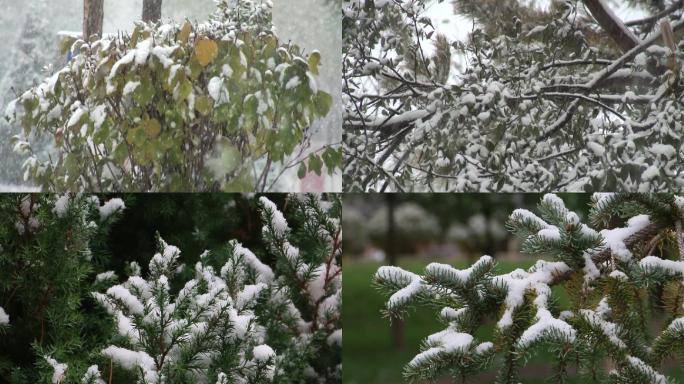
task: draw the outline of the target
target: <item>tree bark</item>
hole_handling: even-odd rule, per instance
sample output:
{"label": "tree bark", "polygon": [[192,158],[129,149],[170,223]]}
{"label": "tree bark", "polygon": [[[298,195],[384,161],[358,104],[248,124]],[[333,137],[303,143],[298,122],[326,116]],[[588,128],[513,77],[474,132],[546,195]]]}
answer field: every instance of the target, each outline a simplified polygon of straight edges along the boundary
{"label": "tree bark", "polygon": [[[386,244],[386,255],[389,265],[397,265],[396,238],[396,224],[395,219],[396,195],[390,193],[386,194],[387,218],[388,222]],[[404,332],[403,331],[403,321],[400,319],[392,319],[391,326],[391,330],[393,346],[397,350],[403,349]]]}
{"label": "tree bark", "polygon": [[161,19],[161,14],[162,0],[143,0],[143,10],[142,17],[143,21],[148,22],[155,22]]}
{"label": "tree bark", "polygon": [[601,27],[612,39],[620,48],[624,52],[626,52],[640,44],[640,39],[626,27],[624,23],[616,16],[609,7],[605,5],[603,0],[584,0],[584,3]]}
{"label": "tree bark", "polygon": [[83,29],[83,39],[88,40],[92,35],[96,35],[99,39],[102,35],[103,17],[103,0],[84,0]]}

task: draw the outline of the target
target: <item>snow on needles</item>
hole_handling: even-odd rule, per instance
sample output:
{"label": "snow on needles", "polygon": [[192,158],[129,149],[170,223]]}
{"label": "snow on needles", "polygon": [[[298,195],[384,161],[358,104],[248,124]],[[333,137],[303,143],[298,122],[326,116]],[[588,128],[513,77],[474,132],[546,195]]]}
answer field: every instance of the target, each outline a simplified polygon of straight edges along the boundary
{"label": "snow on needles", "polygon": [[145,352],[139,351],[134,351],[127,349],[114,346],[110,346],[101,351],[102,355],[111,359],[117,364],[128,370],[132,370],[137,368],[141,369],[144,374],[145,380],[152,384],[157,383],[158,379],[155,362],[153,358]]}
{"label": "snow on needles", "polygon": [[9,316],[1,306],[0,309],[0,326],[9,324]]}
{"label": "snow on needles", "polygon": [[632,257],[632,253],[627,248],[625,244],[626,239],[647,227],[650,223],[650,219],[648,215],[642,214],[629,219],[627,223],[627,227],[601,230],[600,233],[604,240],[604,243],[619,260],[624,261],[629,261]]}
{"label": "snow on needles", "polygon": [[125,205],[122,199],[118,198],[114,198],[109,200],[103,205],[99,208],[100,217],[103,221],[113,214],[125,209]]}
{"label": "snow on needles", "polygon": [[[513,324],[513,311],[524,303],[524,297],[527,290],[532,289],[536,291],[538,298],[534,301],[538,306],[538,312],[541,305],[545,307],[547,298],[551,292],[549,285],[553,280],[555,276],[568,272],[571,269],[563,262],[549,262],[542,260],[538,260],[536,264],[528,272],[521,269],[516,269],[508,274],[494,277],[491,281],[496,285],[504,286],[507,290],[507,294],[504,301],[505,307],[504,313],[496,325],[500,328],[506,328]],[[540,295],[544,297],[544,300],[539,299]],[[538,314],[540,319],[544,317]]]}
{"label": "snow on needles", "polygon": [[254,360],[261,362],[266,362],[273,357],[275,357],[275,352],[269,345],[264,344],[254,347],[253,352]]}
{"label": "snow on needles", "polygon": [[52,366],[53,370],[53,375],[51,379],[52,384],[58,384],[62,382],[66,375],[66,371],[69,365],[57,362],[55,359],[49,356],[44,356],[45,360]]}

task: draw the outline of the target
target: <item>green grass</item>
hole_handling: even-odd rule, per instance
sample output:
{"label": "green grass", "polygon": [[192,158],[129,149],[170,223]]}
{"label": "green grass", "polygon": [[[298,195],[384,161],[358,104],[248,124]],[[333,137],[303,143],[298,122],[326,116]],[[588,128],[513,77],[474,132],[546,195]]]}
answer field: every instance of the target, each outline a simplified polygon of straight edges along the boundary
{"label": "green grass", "polygon": [[[343,384],[403,383],[402,369],[419,351],[420,342],[427,336],[444,328],[436,319],[437,311],[424,308],[411,312],[404,322],[404,347],[401,351],[395,349],[392,342],[390,321],[382,316],[381,311],[385,303],[385,297],[371,287],[372,276],[381,264],[369,262],[355,262],[347,260],[344,264],[343,295],[343,322],[344,326],[343,355]],[[523,372],[524,383],[547,383],[553,367],[553,356],[542,352],[535,354],[526,366],[530,367]],[[414,272],[422,272],[428,261],[413,259],[404,259],[399,262],[401,267]],[[496,273],[505,273],[517,268],[527,268],[533,263],[529,262],[512,263],[508,262],[499,262]],[[491,337],[494,326],[493,321],[479,329],[476,338],[483,340]],[[554,294],[561,308],[567,307],[568,299],[561,287],[554,287]],[[672,377],[684,378],[684,369],[677,367],[666,372]],[[457,268],[467,268],[468,262],[452,263]],[[446,378],[439,383],[453,383]],[[581,380],[571,380],[568,382],[580,384]]]}

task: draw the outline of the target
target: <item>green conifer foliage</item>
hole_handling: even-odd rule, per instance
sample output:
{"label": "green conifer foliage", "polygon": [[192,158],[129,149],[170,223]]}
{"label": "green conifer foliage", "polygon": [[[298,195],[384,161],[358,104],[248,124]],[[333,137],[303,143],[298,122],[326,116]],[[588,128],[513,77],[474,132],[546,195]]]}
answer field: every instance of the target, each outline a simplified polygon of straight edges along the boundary
{"label": "green conifer foliage", "polygon": [[[684,197],[664,194],[595,194],[592,198],[591,211],[585,224],[575,212],[566,209],[563,199],[548,193],[539,204],[537,214],[523,209],[514,210],[507,222],[509,229],[522,240],[522,252],[544,257],[528,270],[518,269],[506,274],[497,274],[495,260],[485,255],[468,269],[458,270],[447,264],[432,263],[419,275],[394,267],[380,267],[375,276],[375,284],[389,295],[386,311],[390,317],[402,317],[409,308],[419,305],[440,309],[438,317],[447,325],[444,330],[427,337],[418,355],[405,366],[404,375],[412,382],[448,375],[464,380],[484,371],[497,370],[499,383],[518,383],[520,370],[531,356],[542,351],[555,357],[553,382],[563,382],[576,370],[581,377],[594,382],[627,383],[668,383],[662,362],[667,358],[680,357],[684,346],[683,287],[684,281]],[[558,290],[563,290],[569,298],[568,308],[561,307],[557,301]],[[482,332],[482,327],[494,323],[492,338]]]}

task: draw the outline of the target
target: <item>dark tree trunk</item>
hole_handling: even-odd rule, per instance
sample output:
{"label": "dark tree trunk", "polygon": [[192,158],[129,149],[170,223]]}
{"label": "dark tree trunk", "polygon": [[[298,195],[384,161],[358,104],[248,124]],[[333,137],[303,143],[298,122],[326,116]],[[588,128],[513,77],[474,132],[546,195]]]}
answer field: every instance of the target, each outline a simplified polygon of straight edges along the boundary
{"label": "dark tree trunk", "polygon": [[639,38],[630,31],[624,24],[607,6],[602,0],[584,0],[584,3],[594,17],[602,28],[622,50],[623,52],[627,52],[639,44],[640,42]]}
{"label": "dark tree trunk", "polygon": [[99,39],[102,35],[103,17],[103,0],[84,0],[83,29],[83,36],[84,40],[88,40],[92,35],[96,35]]}
{"label": "dark tree trunk", "polygon": [[162,0],[143,0],[143,10],[142,17],[143,21],[148,22],[155,22],[161,19],[161,14]]}
{"label": "dark tree trunk", "polygon": [[[388,215],[387,220],[388,220],[386,244],[386,249],[385,249],[387,260],[390,265],[397,265],[396,236],[395,209],[396,205],[396,195],[390,193],[386,195],[387,211]],[[391,329],[393,345],[396,350],[401,350],[403,347],[403,322],[399,319],[393,319],[391,325]]]}

